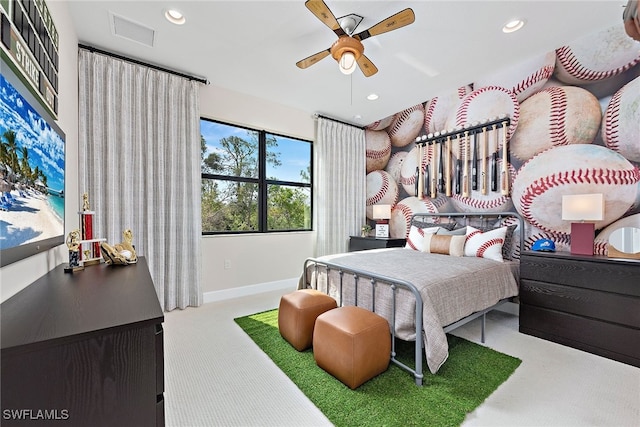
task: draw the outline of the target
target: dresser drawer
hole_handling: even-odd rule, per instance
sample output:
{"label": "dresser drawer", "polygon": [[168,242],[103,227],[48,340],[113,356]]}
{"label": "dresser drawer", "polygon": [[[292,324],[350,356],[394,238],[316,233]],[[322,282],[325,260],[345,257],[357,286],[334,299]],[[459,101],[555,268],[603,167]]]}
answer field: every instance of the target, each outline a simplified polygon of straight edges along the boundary
{"label": "dresser drawer", "polygon": [[616,262],[612,260],[600,257],[572,257],[555,254],[536,255],[531,253],[522,255],[520,266],[520,279],[531,279],[541,282],[547,282],[569,286],[598,290],[640,297],[640,262]]}
{"label": "dresser drawer", "polygon": [[635,328],[640,329],[640,298],[612,293],[542,282],[526,279],[521,279],[520,292],[520,301],[525,304],[593,318]]}
{"label": "dresser drawer", "polygon": [[625,363],[640,367],[640,330],[597,320],[525,304],[520,305],[520,332],[593,353]]}

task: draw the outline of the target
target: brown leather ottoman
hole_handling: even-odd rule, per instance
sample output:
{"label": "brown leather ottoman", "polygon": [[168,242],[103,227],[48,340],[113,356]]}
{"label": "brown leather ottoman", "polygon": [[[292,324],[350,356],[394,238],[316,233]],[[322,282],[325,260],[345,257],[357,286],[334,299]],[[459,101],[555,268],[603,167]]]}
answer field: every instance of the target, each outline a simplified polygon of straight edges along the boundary
{"label": "brown leather ottoman", "polygon": [[382,317],[372,312],[362,308],[353,306],[345,306],[324,313],[317,317],[313,338],[313,345],[314,357],[317,365],[331,374],[353,390],[370,379],[387,370],[390,361],[391,349],[391,336],[388,322]]}
{"label": "brown leather ottoman", "polygon": [[283,338],[299,351],[303,351],[312,345],[313,334],[316,318],[321,314],[337,307],[335,299],[320,291],[309,289],[299,290],[282,296],[279,304],[278,321],[279,331]]}

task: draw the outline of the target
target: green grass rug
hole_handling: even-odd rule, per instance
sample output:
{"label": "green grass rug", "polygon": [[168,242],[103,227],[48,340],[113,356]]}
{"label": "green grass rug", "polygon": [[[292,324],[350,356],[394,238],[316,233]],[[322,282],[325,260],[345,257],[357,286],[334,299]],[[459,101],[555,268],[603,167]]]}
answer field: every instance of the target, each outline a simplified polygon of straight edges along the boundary
{"label": "green grass rug", "polygon": [[[466,414],[474,410],[502,383],[514,372],[521,360],[448,334],[449,358],[436,375],[432,375],[424,364],[426,371],[422,387],[416,386],[412,375],[391,363],[387,371],[364,384],[355,390],[351,390],[315,364],[312,350],[298,352],[283,339],[279,333],[277,323],[277,309],[235,319],[237,323],[276,364],[325,415],[335,426],[458,426],[464,421]],[[413,344],[399,341],[395,348],[402,362],[413,367]]]}

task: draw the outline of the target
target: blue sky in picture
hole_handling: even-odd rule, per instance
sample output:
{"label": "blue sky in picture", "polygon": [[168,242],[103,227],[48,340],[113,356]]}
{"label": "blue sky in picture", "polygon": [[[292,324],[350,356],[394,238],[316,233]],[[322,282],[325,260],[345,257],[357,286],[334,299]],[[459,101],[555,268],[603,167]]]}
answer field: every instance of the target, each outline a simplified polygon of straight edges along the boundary
{"label": "blue sky in picture", "polygon": [[[266,173],[267,177],[285,181],[301,182],[301,177],[300,172],[308,169],[311,157],[311,143],[291,138],[275,135],[278,146],[271,149],[279,154],[279,159],[282,164],[276,168],[268,164]],[[235,136],[239,138],[257,140],[257,132],[252,130],[207,120],[201,120],[201,134],[205,141],[207,149],[204,157],[213,152],[221,151],[220,140],[226,137]],[[255,137],[250,134],[254,133]]]}
{"label": "blue sky in picture", "polygon": [[[29,163],[32,168],[38,167],[46,175],[48,187],[58,192],[64,189],[64,157],[65,153],[64,140],[55,131],[5,78],[0,74],[0,136],[8,130],[14,131],[16,135],[16,144],[19,149],[28,148]],[[18,154],[21,159],[21,153]]]}

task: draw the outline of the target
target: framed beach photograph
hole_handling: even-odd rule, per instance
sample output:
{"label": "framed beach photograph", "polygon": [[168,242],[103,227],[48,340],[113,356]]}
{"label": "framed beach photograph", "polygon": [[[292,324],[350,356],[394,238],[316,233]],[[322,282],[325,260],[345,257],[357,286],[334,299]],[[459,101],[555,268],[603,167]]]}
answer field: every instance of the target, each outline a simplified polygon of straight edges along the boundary
{"label": "framed beach photograph", "polygon": [[65,135],[36,99],[26,88],[6,62],[2,61],[0,71],[0,268],[4,266],[62,244],[64,239]]}

